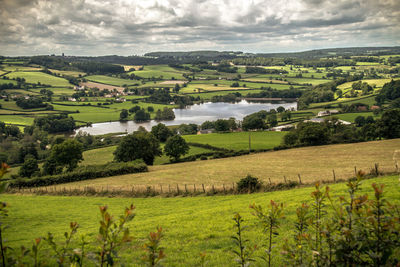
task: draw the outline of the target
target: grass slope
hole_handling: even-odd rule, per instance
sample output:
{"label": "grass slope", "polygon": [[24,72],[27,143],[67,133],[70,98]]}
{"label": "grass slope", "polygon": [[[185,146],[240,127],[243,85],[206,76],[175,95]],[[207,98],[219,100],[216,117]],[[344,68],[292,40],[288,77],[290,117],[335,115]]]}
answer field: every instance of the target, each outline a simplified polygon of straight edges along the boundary
{"label": "grass slope", "polygon": [[65,79],[57,77],[41,72],[13,72],[7,75],[10,79],[19,77],[21,78],[25,78],[26,82],[29,83],[35,83],[35,84],[39,82],[42,84],[50,85],[56,87],[72,87],[72,85]]}
{"label": "grass slope", "polygon": [[[250,213],[249,204],[256,203],[264,207],[272,200],[285,203],[285,217],[282,222],[274,254],[276,257],[271,266],[283,265],[279,251],[283,243],[284,238],[292,239],[292,231],[296,208],[303,202],[311,203],[310,195],[313,190],[312,186],[292,190],[253,194],[205,197],[171,198],[140,198],[136,199],[120,198],[88,197],[23,196],[19,195],[2,195],[2,200],[10,204],[9,215],[6,219],[6,225],[10,226],[5,233],[5,238],[12,247],[23,245],[30,247],[34,238],[46,236],[49,231],[55,234],[55,239],[59,241],[63,240],[62,234],[67,230],[70,221],[77,221],[80,226],[77,237],[81,234],[89,235],[88,240],[94,240],[98,232],[99,211],[98,206],[103,205],[108,205],[110,211],[116,217],[122,213],[124,207],[132,203],[136,206],[136,216],[133,222],[129,224],[131,233],[135,236],[134,245],[138,246],[143,243],[149,231],[154,231],[156,226],[163,226],[164,236],[161,245],[165,248],[166,258],[162,265],[169,266],[200,266],[200,260],[199,253],[203,252],[207,253],[206,266],[235,266],[234,255],[231,251],[233,246],[230,236],[234,234],[232,218],[237,211],[244,217],[245,223],[249,228],[244,232],[244,236],[259,245],[264,244],[265,238],[255,218]],[[398,176],[390,176],[363,181],[361,194],[368,194],[373,197],[371,183],[385,184],[385,196],[390,202],[398,203],[400,199]],[[126,260],[128,266],[141,266],[138,260],[142,254],[141,249],[129,249],[122,254],[122,258]],[[344,183],[330,185],[331,194],[336,201],[339,195],[348,195]],[[259,249],[254,256],[260,256],[264,254],[264,249]],[[258,258],[257,266],[265,266],[264,262]],[[46,246],[42,252],[46,256]],[[327,204],[329,212],[331,205]]]}
{"label": "grass slope", "polygon": [[[192,142],[196,143],[207,144],[218,147],[225,148],[233,150],[249,150],[249,132],[238,132],[236,133],[218,133],[199,135],[186,135],[182,137],[188,142]],[[276,146],[280,145],[283,137],[287,133],[283,132],[274,132],[267,131],[263,132],[250,132],[251,144],[251,149],[270,149]]]}
{"label": "grass slope", "polygon": [[247,174],[251,174],[265,181],[269,178],[274,182],[282,182],[284,174],[290,180],[298,180],[297,176],[300,172],[303,182],[309,182],[317,180],[332,180],[332,169],[336,170],[336,178],[347,178],[354,175],[354,166],[365,171],[369,171],[375,163],[379,163],[381,169],[394,171],[394,159],[400,160],[400,152],[396,152],[400,147],[400,139],[391,139],[393,140],[378,141],[350,144],[345,144],[298,148],[273,152],[258,153],[244,156],[204,161],[200,161],[158,166],[150,166],[148,173],[131,174],[78,182],[66,185],[73,187],[92,186],[96,187],[109,186],[130,188],[134,184],[148,185],[169,184],[217,184],[231,184],[246,176]]}

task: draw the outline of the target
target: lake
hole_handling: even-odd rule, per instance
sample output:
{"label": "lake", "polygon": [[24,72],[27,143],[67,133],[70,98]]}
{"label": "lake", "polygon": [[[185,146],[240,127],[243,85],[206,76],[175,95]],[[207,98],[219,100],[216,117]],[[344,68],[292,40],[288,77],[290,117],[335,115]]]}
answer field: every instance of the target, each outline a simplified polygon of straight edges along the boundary
{"label": "lake", "polygon": [[[199,125],[206,121],[214,121],[218,119],[226,119],[233,117],[238,120],[242,120],[247,115],[263,110],[268,110],[275,109],[282,105],[286,109],[297,109],[297,102],[267,102],[263,103],[257,102],[250,102],[243,100],[237,103],[230,103],[220,102],[214,103],[210,102],[189,106],[183,109],[174,109],[175,116],[175,120],[167,121],[160,121],[167,126],[174,125],[194,123]],[[150,131],[152,126],[156,125],[160,122],[152,120],[152,121],[141,123],[137,123],[133,121],[128,121],[122,122],[118,121],[101,123],[96,123],[89,127],[81,127],[76,131],[83,131],[93,135],[97,135],[120,132],[126,132],[130,133],[136,130],[141,126]]]}

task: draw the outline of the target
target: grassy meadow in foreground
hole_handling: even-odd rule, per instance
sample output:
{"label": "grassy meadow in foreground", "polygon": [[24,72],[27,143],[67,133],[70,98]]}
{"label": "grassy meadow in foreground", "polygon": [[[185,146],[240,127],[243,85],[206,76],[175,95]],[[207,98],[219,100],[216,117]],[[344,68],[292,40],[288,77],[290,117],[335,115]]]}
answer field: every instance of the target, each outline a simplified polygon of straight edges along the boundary
{"label": "grassy meadow in foreground", "polygon": [[324,146],[308,147],[261,153],[229,158],[181,163],[169,165],[149,166],[149,172],[116,176],[112,177],[81,181],[74,183],[57,185],[60,187],[74,187],[91,186],[100,188],[104,186],[119,188],[129,188],[133,185],[151,185],[168,184],[175,185],[192,184],[219,185],[225,184],[230,185],[249,174],[268,182],[268,177],[274,182],[283,182],[283,176],[291,180],[297,180],[299,172],[303,182],[312,182],[318,180],[333,180],[332,170],[334,169],[337,179],[349,178],[354,175],[354,167],[368,171],[378,162],[381,169],[387,171],[393,171],[395,167],[395,160],[400,161],[400,139],[391,139],[393,140],[377,141],[350,144],[328,145]]}
{"label": "grassy meadow in foreground", "polygon": [[[257,222],[256,218],[250,214],[249,204],[259,204],[265,207],[272,200],[285,203],[284,211],[285,217],[282,221],[274,255],[273,267],[282,264],[279,251],[283,243],[283,238],[291,239],[296,208],[303,202],[311,203],[310,193],[314,190],[312,186],[293,190],[251,194],[205,197],[149,198],[130,199],[126,198],[73,197],[3,195],[1,200],[10,203],[9,216],[5,222],[10,226],[5,234],[8,244],[14,247],[22,245],[30,247],[34,238],[46,236],[48,232],[52,232],[58,241],[62,240],[62,235],[67,229],[70,221],[77,221],[80,225],[77,238],[82,234],[89,235],[88,240],[95,240],[98,232],[99,210],[99,205],[108,205],[111,212],[115,217],[122,213],[124,207],[132,203],[136,206],[136,218],[129,224],[131,232],[135,238],[134,242],[135,248],[123,252],[122,258],[127,261],[128,266],[140,266],[140,257],[143,253],[139,247],[144,241],[150,231],[154,231],[157,226],[163,227],[164,235],[161,246],[165,248],[166,258],[162,263],[166,266],[200,266],[200,252],[206,252],[206,266],[235,266],[235,255],[231,252],[233,245],[231,237],[234,233],[232,218],[237,211],[245,218],[245,225],[251,226],[244,232],[244,236],[260,246],[266,240]],[[399,203],[400,199],[399,176],[382,177],[364,181],[360,194],[368,193],[372,197],[371,183],[385,184],[384,195],[390,202]],[[344,183],[329,185],[335,201],[339,195],[346,195],[347,191]],[[255,266],[265,266],[265,262],[259,259]],[[263,249],[258,249],[256,256],[263,255]],[[331,207],[327,202],[329,212]],[[45,251],[41,252],[46,255]]]}

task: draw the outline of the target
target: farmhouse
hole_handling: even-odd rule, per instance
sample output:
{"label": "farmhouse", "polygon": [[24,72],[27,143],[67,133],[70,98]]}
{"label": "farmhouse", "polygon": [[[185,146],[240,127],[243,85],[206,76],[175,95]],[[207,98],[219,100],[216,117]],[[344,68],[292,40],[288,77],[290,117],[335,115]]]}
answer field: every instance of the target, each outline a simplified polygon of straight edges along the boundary
{"label": "farmhouse", "polygon": [[200,130],[196,133],[199,135],[204,134],[208,134],[213,133],[215,129],[202,129],[204,130]]}
{"label": "farmhouse", "polygon": [[278,126],[271,128],[271,131],[279,131],[277,132],[283,131],[287,131],[293,128],[295,126],[292,124],[289,124],[285,125]]}

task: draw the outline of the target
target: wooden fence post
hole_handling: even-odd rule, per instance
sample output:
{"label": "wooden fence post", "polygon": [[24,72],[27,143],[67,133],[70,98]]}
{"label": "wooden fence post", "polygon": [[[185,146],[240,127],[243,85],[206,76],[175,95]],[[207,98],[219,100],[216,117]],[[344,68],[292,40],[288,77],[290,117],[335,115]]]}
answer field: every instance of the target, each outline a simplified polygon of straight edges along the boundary
{"label": "wooden fence post", "polygon": [[178,183],[177,186],[177,193],[179,194],[180,193]]}
{"label": "wooden fence post", "polygon": [[163,188],[161,184],[160,185],[161,194],[163,194]]}
{"label": "wooden fence post", "polygon": [[193,188],[194,188],[194,192],[195,194],[197,190],[196,189],[196,185],[194,183]]}
{"label": "wooden fence post", "polygon": [[379,176],[379,164],[377,163],[375,163],[375,167],[374,165],[376,175]]}
{"label": "wooden fence post", "polygon": [[170,194],[171,190],[171,187],[169,183],[168,185],[168,189],[169,187],[168,191]]}
{"label": "wooden fence post", "polygon": [[187,189],[187,185],[185,183],[185,192],[188,193]]}
{"label": "wooden fence post", "polygon": [[268,177],[269,181],[269,184],[271,187],[272,183],[270,177],[269,179]]}
{"label": "wooden fence post", "polygon": [[332,170],[333,174],[333,180],[335,184],[336,182],[336,177],[334,169]]}
{"label": "wooden fence post", "polygon": [[286,184],[287,183],[286,176],[284,176],[284,183]]}
{"label": "wooden fence post", "polygon": [[223,183],[223,190],[225,194],[226,192],[225,183],[224,185]]}
{"label": "wooden fence post", "polygon": [[356,166],[354,166],[354,171],[356,177],[357,175],[357,170]]}
{"label": "wooden fence post", "polygon": [[203,193],[206,193],[205,188],[203,183],[202,185]]}
{"label": "wooden fence post", "polygon": [[299,182],[299,184],[302,184],[301,178],[300,174],[298,174]]}

